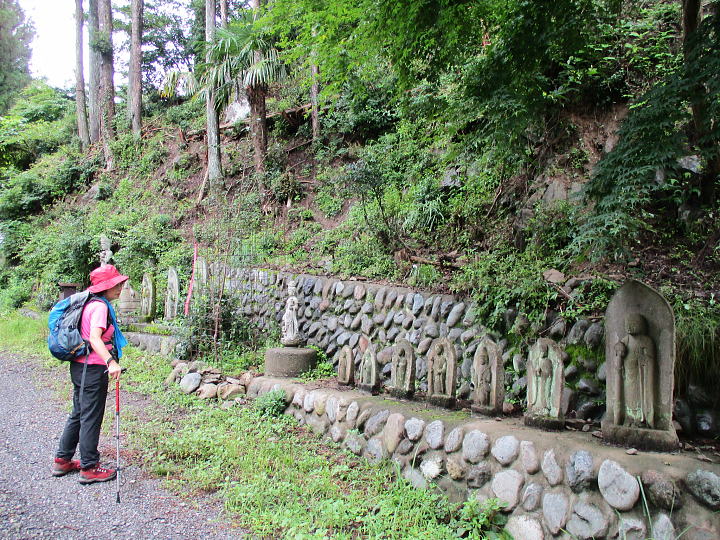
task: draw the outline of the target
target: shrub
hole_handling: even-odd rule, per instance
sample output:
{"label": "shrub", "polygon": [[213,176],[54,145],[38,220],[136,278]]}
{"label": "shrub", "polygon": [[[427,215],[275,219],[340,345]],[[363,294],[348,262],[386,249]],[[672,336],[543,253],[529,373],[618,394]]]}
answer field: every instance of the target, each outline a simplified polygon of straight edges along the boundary
{"label": "shrub", "polygon": [[282,415],[286,408],[286,394],[284,389],[277,389],[266,393],[257,397],[253,403],[253,407],[261,416],[268,417],[278,417]]}

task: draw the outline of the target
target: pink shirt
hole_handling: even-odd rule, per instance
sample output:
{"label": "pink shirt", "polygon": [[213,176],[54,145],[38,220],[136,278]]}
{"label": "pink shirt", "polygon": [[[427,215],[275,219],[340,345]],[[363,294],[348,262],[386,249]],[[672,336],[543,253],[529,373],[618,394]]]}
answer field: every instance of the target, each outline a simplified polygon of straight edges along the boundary
{"label": "pink shirt", "polygon": [[[89,340],[91,329],[99,327],[103,329],[102,338],[103,342],[107,342],[111,341],[114,331],[114,327],[110,324],[108,329],[108,310],[107,306],[103,301],[97,300],[92,300],[84,308],[81,320],[81,337],[86,340]],[[92,349],[88,359],[88,364],[93,365],[93,364],[106,365],[105,361],[95,352]],[[81,362],[85,362],[86,356],[80,356],[73,361]],[[112,350],[112,344],[106,345],[108,350]]]}

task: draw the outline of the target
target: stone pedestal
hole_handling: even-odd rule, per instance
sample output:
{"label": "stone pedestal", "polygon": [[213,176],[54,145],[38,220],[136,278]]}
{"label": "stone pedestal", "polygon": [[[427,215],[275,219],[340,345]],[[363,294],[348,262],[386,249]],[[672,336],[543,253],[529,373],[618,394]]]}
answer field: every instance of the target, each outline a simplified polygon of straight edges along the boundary
{"label": "stone pedestal", "polygon": [[265,375],[277,377],[295,377],[315,367],[317,363],[317,354],[314,349],[293,347],[269,348],[265,354]]}

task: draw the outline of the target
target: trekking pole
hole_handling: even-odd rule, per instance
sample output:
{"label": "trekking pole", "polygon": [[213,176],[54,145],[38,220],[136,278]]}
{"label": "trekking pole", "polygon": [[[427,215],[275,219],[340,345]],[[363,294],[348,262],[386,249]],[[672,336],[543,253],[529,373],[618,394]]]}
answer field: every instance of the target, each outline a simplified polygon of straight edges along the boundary
{"label": "trekking pole", "polygon": [[116,440],[116,503],[120,503],[120,473],[121,469],[120,464],[120,430],[119,426],[120,420],[120,379],[119,375],[116,379],[116,407],[115,414],[116,434],[115,432]]}
{"label": "trekking pole", "polygon": [[[120,503],[120,473],[121,469],[120,462],[120,378],[119,375],[116,379],[116,394],[115,399],[116,403],[115,418],[116,422],[115,423],[116,431],[115,435],[116,439],[116,503]],[[121,368],[121,374],[125,372],[127,368]]]}

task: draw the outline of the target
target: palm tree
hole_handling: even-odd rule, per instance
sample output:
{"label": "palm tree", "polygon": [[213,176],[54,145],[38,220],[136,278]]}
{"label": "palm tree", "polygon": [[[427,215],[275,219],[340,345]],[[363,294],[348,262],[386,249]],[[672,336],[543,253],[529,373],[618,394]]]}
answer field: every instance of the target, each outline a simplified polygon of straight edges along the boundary
{"label": "palm tree", "polygon": [[209,89],[215,89],[216,108],[221,111],[232,101],[234,90],[239,82],[245,89],[250,107],[249,127],[253,143],[255,171],[260,173],[264,171],[264,161],[267,149],[267,135],[265,99],[269,84],[282,79],[287,71],[271,41],[256,21],[254,13],[247,12],[243,17],[230,23],[227,28],[218,28],[216,40],[210,45],[207,57],[209,62],[199,67],[201,93],[207,94]]}

